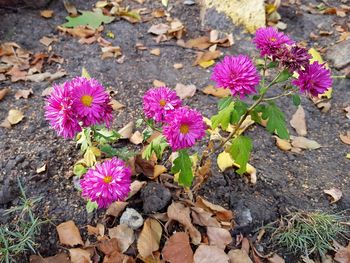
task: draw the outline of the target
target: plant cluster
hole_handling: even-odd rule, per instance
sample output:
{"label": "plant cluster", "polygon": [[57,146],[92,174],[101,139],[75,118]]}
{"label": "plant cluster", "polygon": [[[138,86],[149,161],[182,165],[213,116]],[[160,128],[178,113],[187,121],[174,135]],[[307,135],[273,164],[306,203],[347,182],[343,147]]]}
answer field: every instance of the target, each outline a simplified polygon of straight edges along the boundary
{"label": "plant cluster", "polygon": [[[245,55],[227,56],[214,67],[211,78],[219,88],[229,89],[232,95],[219,101],[219,112],[206,122],[200,112],[185,105],[171,88],[166,87],[152,88],[146,92],[143,98],[144,119],[136,121],[139,126],[144,122],[148,126],[143,132],[144,142],[155,132],[161,133],[145,149],[142,154],[142,158],[149,159],[154,155],[160,160],[165,150],[172,152],[172,172],[177,183],[189,189],[192,185],[194,174],[207,164],[210,157],[220,149],[226,151],[237,165],[239,174],[245,173],[253,146],[251,139],[243,134],[242,126],[249,119],[257,123],[265,123],[266,129],[282,139],[288,139],[289,135],[284,115],[275,102],[280,97],[291,96],[294,104],[299,106],[300,100],[298,93],[306,93],[312,96],[317,96],[327,91],[332,84],[330,70],[316,61],[310,62],[311,57],[306,48],[302,47],[284,34],[271,27],[258,29],[253,41],[260,53],[261,58],[254,60]],[[117,132],[107,129],[112,121],[112,109],[109,96],[104,87],[97,80],[91,79],[86,72],[84,77],[79,77],[55,87],[46,105],[46,117],[58,134],[66,138],[76,137],[84,157],[74,166],[74,172],[80,179],[79,187],[82,191],[82,195],[89,200],[88,205],[89,211],[97,207],[106,207],[114,201],[124,199],[130,191],[131,173],[123,159],[127,159],[128,155],[112,146],[120,137]],[[226,138],[220,137],[220,142],[214,147],[211,142],[196,162],[189,153],[197,141],[205,137],[207,131],[220,128],[230,133]],[[266,72],[271,69],[278,73],[270,82]],[[275,96],[269,98],[266,93],[273,88]],[[96,165],[97,159],[112,158]],[[248,104],[248,96],[252,102]],[[206,126],[210,123],[210,129]]]}

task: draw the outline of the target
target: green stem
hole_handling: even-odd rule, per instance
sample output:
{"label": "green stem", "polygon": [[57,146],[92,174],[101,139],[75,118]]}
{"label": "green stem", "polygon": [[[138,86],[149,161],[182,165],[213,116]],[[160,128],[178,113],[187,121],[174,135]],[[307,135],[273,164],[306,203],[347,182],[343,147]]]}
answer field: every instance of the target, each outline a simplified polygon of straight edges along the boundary
{"label": "green stem", "polygon": [[291,91],[278,95],[273,97],[265,98],[264,97],[263,102],[274,100],[285,96],[288,96],[296,92],[298,90],[291,90]]}

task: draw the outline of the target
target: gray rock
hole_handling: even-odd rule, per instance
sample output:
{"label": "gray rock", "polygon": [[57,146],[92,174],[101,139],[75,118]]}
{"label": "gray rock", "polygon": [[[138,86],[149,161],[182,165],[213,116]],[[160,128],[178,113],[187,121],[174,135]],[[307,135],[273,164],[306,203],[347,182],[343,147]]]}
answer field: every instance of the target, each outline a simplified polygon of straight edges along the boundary
{"label": "gray rock", "polygon": [[120,219],[120,224],[125,224],[129,226],[131,228],[135,230],[141,227],[142,226],[144,221],[142,217],[135,209],[131,208],[127,208],[125,212],[122,215]]}
{"label": "gray rock", "polygon": [[143,212],[147,214],[154,212],[157,212],[161,210],[167,206],[170,202],[171,198],[171,194],[168,188],[167,188],[160,184],[152,182],[152,183],[147,184],[147,186],[142,189],[141,192],[141,198],[143,201]]}
{"label": "gray rock", "polygon": [[350,40],[346,40],[346,41],[341,42],[328,49],[326,55],[327,60],[331,60],[332,61],[335,68],[340,69],[344,68],[348,65],[350,64]]}
{"label": "gray rock", "polygon": [[237,212],[237,224],[240,226],[246,226],[250,225],[253,221],[253,220],[250,209],[246,208],[243,208],[235,212]]}

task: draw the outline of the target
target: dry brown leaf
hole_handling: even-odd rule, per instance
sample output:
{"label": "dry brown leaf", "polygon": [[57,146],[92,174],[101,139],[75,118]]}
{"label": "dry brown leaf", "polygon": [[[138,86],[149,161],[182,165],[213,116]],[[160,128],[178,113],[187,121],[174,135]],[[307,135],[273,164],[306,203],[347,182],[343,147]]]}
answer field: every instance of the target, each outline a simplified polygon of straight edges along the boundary
{"label": "dry brown leaf", "polygon": [[164,260],[169,262],[172,263],[193,263],[193,252],[190,245],[189,240],[188,234],[183,232],[177,232],[168,239],[162,251],[163,257]]}
{"label": "dry brown leaf", "polygon": [[218,227],[222,226],[220,224],[214,216],[213,218],[213,213],[206,211],[202,208],[198,207],[191,207],[192,212],[191,213],[193,221],[193,223],[201,226],[214,227]]}
{"label": "dry brown leaf", "polygon": [[158,48],[150,50],[150,54],[157,56],[160,56],[160,50],[161,49]]}
{"label": "dry brown leaf", "polygon": [[66,72],[65,70],[60,70],[54,73],[47,72],[30,75],[27,75],[25,78],[26,81],[41,82],[45,80],[52,81],[60,78],[68,74]]}
{"label": "dry brown leaf", "polygon": [[0,123],[0,127],[6,128],[9,129],[11,128],[11,124],[8,120],[7,118]]}
{"label": "dry brown leaf", "polygon": [[341,199],[342,195],[342,191],[340,189],[333,187],[332,188],[328,190],[324,190],[324,193],[330,196],[331,200],[330,202],[331,204],[335,203]]}
{"label": "dry brown leaf", "polygon": [[215,96],[216,97],[223,98],[231,95],[231,93],[229,89],[220,88],[216,88],[212,85],[208,85],[201,91],[206,94]]}
{"label": "dry brown leaf", "polygon": [[292,117],[291,121],[290,122],[291,125],[296,131],[299,136],[303,136],[307,135],[307,130],[305,116],[305,112],[303,108],[299,105],[297,110]]}
{"label": "dry brown leaf", "polygon": [[152,16],[155,18],[160,18],[165,16],[165,10],[161,8],[159,8],[152,11]]}
{"label": "dry brown leaf", "polygon": [[49,87],[45,89],[44,89],[41,95],[41,96],[45,97],[50,95],[52,93],[53,89],[53,87]]}
{"label": "dry brown leaf", "polygon": [[103,236],[104,236],[105,229],[104,225],[103,225],[99,223],[98,223],[96,227],[89,225],[87,225],[87,229],[88,235]]}
{"label": "dry brown leaf", "polygon": [[106,215],[110,215],[116,217],[118,217],[128,204],[128,202],[115,201],[117,202],[113,202],[108,208],[106,212]]}
{"label": "dry brown leaf", "polygon": [[156,160],[151,160],[153,159],[147,160],[143,159],[141,154],[137,154],[135,157],[135,170],[137,174],[141,174],[141,173],[150,178],[153,178],[154,174],[154,171],[156,163],[157,163]]}
{"label": "dry brown leaf", "polygon": [[339,135],[342,142],[346,144],[350,145],[350,131],[349,131],[345,134],[341,134]]}
{"label": "dry brown leaf", "polygon": [[162,87],[167,85],[163,82],[158,80],[154,80],[153,82],[153,86],[156,87]]}
{"label": "dry brown leaf", "polygon": [[194,60],[193,66],[200,64],[204,62],[206,62],[214,60],[218,58],[221,54],[221,52],[217,50],[215,51],[197,52],[197,56],[195,62]]}
{"label": "dry brown leaf", "polygon": [[217,246],[200,245],[195,252],[194,257],[194,263],[214,263],[212,262],[219,263],[228,263],[230,259],[222,249],[215,247]]}
{"label": "dry brown leaf", "polygon": [[230,233],[228,230],[218,227],[207,227],[207,233],[209,240],[209,244],[217,247],[221,249],[225,250],[226,246],[232,242],[232,238]]}
{"label": "dry brown leaf", "polygon": [[72,2],[68,0],[63,0],[63,3],[66,10],[71,17],[73,17],[78,16],[78,12],[76,8]]}
{"label": "dry brown leaf", "polygon": [[321,146],[320,144],[313,140],[308,139],[304,137],[297,137],[291,136],[292,146],[298,148],[304,149],[308,149],[312,150],[320,148]]}
{"label": "dry brown leaf", "polygon": [[10,88],[4,88],[0,90],[0,101],[3,99],[10,90]]}
{"label": "dry brown leaf", "polygon": [[148,182],[143,181],[141,182],[137,180],[136,180],[132,182],[130,188],[130,192],[127,199],[131,198],[133,196],[141,190],[147,183]]}
{"label": "dry brown leaf", "polygon": [[170,27],[169,26],[169,25],[162,23],[161,24],[153,25],[151,26],[147,32],[153,34],[158,35],[162,35],[167,33]]}
{"label": "dry brown leaf", "polygon": [[66,253],[59,253],[54,256],[43,258],[41,256],[37,255],[31,255],[30,258],[29,262],[32,263],[72,263],[69,257]]}
{"label": "dry brown leaf", "polygon": [[350,118],[350,106],[346,107],[345,106],[344,110],[346,114],[346,116],[349,120]]}
{"label": "dry brown leaf", "polygon": [[120,251],[117,239],[113,238],[112,239],[108,239],[102,240],[98,243],[97,248],[101,251],[106,255],[111,255],[115,253],[113,252],[120,252]]}
{"label": "dry brown leaf", "polygon": [[91,255],[90,251],[84,249],[78,248],[72,248],[74,249],[69,249],[70,257],[72,263],[92,263],[91,256]]}
{"label": "dry brown leaf", "polygon": [[285,263],[285,260],[283,258],[276,254],[273,254],[273,256],[268,258],[268,262],[271,263]]}
{"label": "dry brown leaf", "polygon": [[213,204],[206,200],[198,196],[196,200],[196,207],[200,207],[207,211],[212,212],[216,217],[219,221],[230,221],[233,219],[233,215],[232,211],[226,209],[218,205]]}
{"label": "dry brown leaf", "polygon": [[276,137],[276,144],[278,148],[282,150],[287,151],[291,150],[292,147],[290,142],[289,141],[289,140],[282,139],[277,136],[273,136],[275,139]]}
{"label": "dry brown leaf", "polygon": [[52,18],[54,14],[54,11],[52,10],[42,10],[41,12],[40,10],[40,15],[45,18]]}
{"label": "dry brown leaf", "polygon": [[191,237],[191,239],[192,243],[196,245],[200,244],[201,240],[201,235],[199,231],[194,227],[191,221],[190,214],[190,208],[180,203],[173,202],[168,208],[167,212],[169,219],[171,219],[177,221],[185,227],[188,231]]}
{"label": "dry brown leaf", "polygon": [[129,140],[132,143],[136,145],[141,144],[143,141],[143,136],[139,131],[135,131],[137,132],[133,133]]}
{"label": "dry brown leaf", "polygon": [[120,139],[128,139],[132,136],[132,132],[134,127],[134,122],[132,121],[130,122],[118,131],[118,132],[120,135]]}
{"label": "dry brown leaf", "polygon": [[178,97],[179,95],[180,99],[184,99],[186,98],[193,97],[196,91],[196,86],[194,85],[186,85],[179,83],[177,84],[176,85],[175,90]]}
{"label": "dry brown leaf", "polygon": [[245,250],[235,249],[231,249],[228,254],[230,261],[230,263],[253,263],[253,262],[249,257],[246,251]]}
{"label": "dry brown leaf", "polygon": [[202,36],[197,38],[188,40],[185,45],[186,45],[187,48],[194,48],[201,49],[205,49],[211,46],[212,44],[208,36]]}
{"label": "dry brown leaf", "polygon": [[33,90],[31,89],[27,89],[29,90],[18,90],[15,94],[15,99],[25,98],[26,100],[32,93],[33,95]]}
{"label": "dry brown leaf", "polygon": [[71,220],[60,224],[56,227],[57,233],[58,231],[59,240],[61,244],[73,247],[73,246],[78,245],[82,245],[84,244],[81,237],[79,230],[76,226],[74,222]]}
{"label": "dry brown leaf", "polygon": [[183,68],[183,64],[179,63],[176,63],[172,66],[176,69],[182,69]]}
{"label": "dry brown leaf", "polygon": [[48,47],[49,46],[54,42],[58,40],[55,38],[50,38],[45,36],[43,37],[39,40],[40,43]]}
{"label": "dry brown leaf", "polygon": [[349,263],[350,261],[350,242],[347,247],[340,247],[340,248],[336,253],[334,257],[334,260],[339,263]]}
{"label": "dry brown leaf", "polygon": [[121,104],[121,103],[114,99],[111,99],[111,103],[113,110],[117,111],[118,110],[125,108],[125,105]]}
{"label": "dry brown leaf", "polygon": [[88,38],[94,36],[97,32],[97,30],[86,26],[79,26],[72,28],[67,28],[60,26],[58,26],[57,29],[62,32],[72,35],[73,37],[84,38]]}
{"label": "dry brown leaf", "polygon": [[108,234],[111,239],[113,238],[117,239],[120,252],[124,253],[130,246],[135,240],[135,238],[134,231],[126,225],[124,224],[122,224],[107,230],[109,234]]}
{"label": "dry brown leaf", "polygon": [[121,50],[122,49],[118,46],[107,46],[105,47],[101,47],[102,54],[101,55],[101,59],[112,58],[116,58],[122,55]]}
{"label": "dry brown leaf", "polygon": [[137,241],[137,248],[142,258],[146,258],[151,255],[152,255],[153,251],[157,251],[159,248],[160,239],[162,234],[162,228],[158,221],[154,219],[150,218],[148,218],[144,223],[144,225],[139,237]]}
{"label": "dry brown leaf", "polygon": [[47,169],[47,164],[42,165],[44,166],[39,167],[36,169],[36,173],[39,174],[46,171]]}
{"label": "dry brown leaf", "polygon": [[154,179],[161,175],[162,174],[166,172],[167,172],[167,168],[163,165],[155,165],[154,167],[154,171],[152,179]]}
{"label": "dry brown leaf", "polygon": [[8,115],[7,119],[11,125],[13,125],[19,123],[24,117],[23,113],[19,110],[14,109],[10,109]]}

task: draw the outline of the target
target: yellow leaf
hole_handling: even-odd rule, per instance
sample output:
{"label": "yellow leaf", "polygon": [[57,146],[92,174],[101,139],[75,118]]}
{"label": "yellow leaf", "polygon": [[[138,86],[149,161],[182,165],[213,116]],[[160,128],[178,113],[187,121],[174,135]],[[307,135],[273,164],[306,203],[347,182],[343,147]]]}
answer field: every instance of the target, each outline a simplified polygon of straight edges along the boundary
{"label": "yellow leaf", "polygon": [[267,4],[265,7],[266,12],[268,15],[276,11],[277,9],[277,7],[273,4]]}
{"label": "yellow leaf", "polygon": [[199,63],[199,67],[200,66],[203,68],[207,68],[213,65],[214,63],[215,65],[215,61],[214,60],[210,60],[208,61],[204,61]]}
{"label": "yellow leaf", "polygon": [[229,153],[224,151],[225,152],[220,153],[217,158],[217,162],[218,166],[221,171],[225,171],[228,168],[233,167],[234,163],[234,162]]}
{"label": "yellow leaf", "polygon": [[349,152],[346,156],[347,159],[350,159],[350,154]]}
{"label": "yellow leaf", "polygon": [[24,117],[23,113],[21,111],[13,109],[10,109],[8,115],[7,119],[11,125],[16,124],[20,122]]}
{"label": "yellow leaf", "polygon": [[86,164],[88,167],[92,167],[96,162],[96,157],[92,148],[93,147],[88,147],[84,155],[84,159],[86,163]]}
{"label": "yellow leaf", "polygon": [[92,145],[91,149],[93,153],[96,157],[100,157],[101,156],[101,152],[97,147],[93,146]]}
{"label": "yellow leaf", "polygon": [[82,68],[82,72],[81,76],[87,78],[85,79],[90,79],[91,77],[87,70],[86,71],[85,67]]}
{"label": "yellow leaf", "polygon": [[159,248],[160,239],[162,234],[162,228],[160,224],[159,224],[157,220],[150,218],[148,218],[145,222],[142,230],[140,234],[139,238],[137,242],[137,248],[142,258],[146,258],[151,255],[153,251],[157,251]]}
{"label": "yellow leaf", "polygon": [[167,172],[167,168],[163,165],[155,165],[154,170],[153,178],[157,178],[160,175],[166,172]]}

